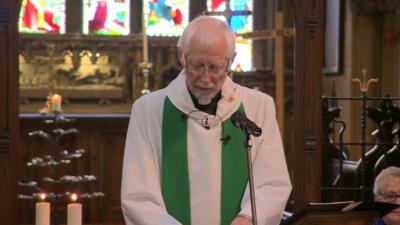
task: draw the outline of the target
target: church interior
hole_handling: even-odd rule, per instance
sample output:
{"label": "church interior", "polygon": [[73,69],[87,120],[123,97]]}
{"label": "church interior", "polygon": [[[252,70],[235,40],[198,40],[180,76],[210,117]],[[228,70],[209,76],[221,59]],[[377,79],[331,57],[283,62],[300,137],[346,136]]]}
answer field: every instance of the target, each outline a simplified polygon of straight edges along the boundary
{"label": "church interior", "polygon": [[35,204],[38,200],[38,193],[47,193],[52,198],[59,199],[51,207],[53,224],[66,224],[70,193],[79,193],[83,224],[102,225],[123,225],[124,221],[120,203],[121,177],[125,141],[132,103],[141,96],[165,87],[174,79],[182,68],[177,55],[176,43],[187,23],[200,15],[211,15],[228,22],[236,34],[237,56],[231,67],[233,80],[241,85],[259,90],[273,97],[276,105],[277,120],[284,145],[286,159],[293,188],[281,224],[370,224],[376,213],[370,210],[343,213],[339,208],[349,201],[373,201],[372,191],[374,179],[381,170],[389,166],[400,166],[400,15],[400,1],[362,0],[89,0],[0,0],[0,224],[35,224]]}

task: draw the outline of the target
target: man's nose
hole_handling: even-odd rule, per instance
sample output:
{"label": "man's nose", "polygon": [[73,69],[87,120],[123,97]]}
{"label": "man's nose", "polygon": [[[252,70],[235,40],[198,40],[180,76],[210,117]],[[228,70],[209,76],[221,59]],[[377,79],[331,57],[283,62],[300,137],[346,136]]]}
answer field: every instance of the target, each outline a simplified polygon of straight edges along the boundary
{"label": "man's nose", "polygon": [[208,67],[204,67],[204,69],[203,73],[202,73],[200,78],[202,82],[209,82],[211,81],[211,77],[209,73],[209,69]]}

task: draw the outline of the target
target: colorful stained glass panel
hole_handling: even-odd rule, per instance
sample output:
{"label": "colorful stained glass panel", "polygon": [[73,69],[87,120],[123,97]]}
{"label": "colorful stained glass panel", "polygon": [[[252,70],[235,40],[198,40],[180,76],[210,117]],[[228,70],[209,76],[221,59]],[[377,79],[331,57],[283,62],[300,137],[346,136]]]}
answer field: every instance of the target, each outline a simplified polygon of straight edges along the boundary
{"label": "colorful stained glass panel", "polygon": [[[230,3],[230,7],[232,11],[233,11],[235,15],[234,15],[230,18],[229,23],[233,30],[238,34],[250,32],[253,30],[253,15],[252,17],[253,9],[253,1],[251,0],[231,0]],[[247,16],[246,12],[251,12],[251,14]]]}
{"label": "colorful stained glass panel", "polygon": [[143,0],[143,10],[147,27],[146,33],[150,36],[180,36],[188,23],[189,19],[189,0]]}
{"label": "colorful stained glass panel", "polygon": [[237,54],[233,63],[231,67],[232,70],[237,71],[248,71],[252,70],[252,52],[253,50],[252,45],[252,41],[248,39],[244,39],[240,37],[238,37],[236,41],[236,50]]}
{"label": "colorful stained glass panel", "polygon": [[[227,22],[236,33],[239,34],[247,33],[253,31],[253,0],[207,0],[207,9],[211,14],[220,19]],[[235,59],[232,65],[231,69],[237,71],[248,71],[252,69],[252,41],[238,37],[236,41],[236,48],[237,54]],[[227,9],[227,1],[229,1],[229,7],[232,13],[228,18],[224,17],[230,13]],[[251,11],[250,15],[246,14]]]}
{"label": "colorful stained glass panel", "polygon": [[[236,33],[242,33],[251,32],[253,29],[253,19],[252,15],[253,9],[253,0],[229,0],[229,6],[232,13],[228,19],[228,22],[232,28]],[[208,12],[212,12],[216,14],[225,15],[230,12],[226,12],[227,2],[224,0],[207,0],[207,8]],[[247,15],[248,12],[251,12],[251,14]]]}
{"label": "colorful stained glass panel", "polygon": [[83,9],[83,33],[86,34],[109,35],[128,35],[130,32],[130,0],[84,0]]}
{"label": "colorful stained glass panel", "polygon": [[210,12],[224,11],[226,8],[226,4],[225,0],[207,0],[207,10]]}
{"label": "colorful stained glass panel", "polygon": [[19,21],[19,31],[23,33],[65,33],[65,0],[23,0],[21,6],[20,16]]}

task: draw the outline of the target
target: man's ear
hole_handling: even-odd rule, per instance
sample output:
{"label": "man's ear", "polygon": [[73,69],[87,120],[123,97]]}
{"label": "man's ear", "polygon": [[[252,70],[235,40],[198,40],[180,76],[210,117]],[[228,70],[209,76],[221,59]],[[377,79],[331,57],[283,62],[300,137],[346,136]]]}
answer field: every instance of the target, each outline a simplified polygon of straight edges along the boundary
{"label": "man's ear", "polygon": [[177,47],[177,50],[179,59],[182,66],[182,67],[186,67],[186,62],[183,51],[181,48]]}

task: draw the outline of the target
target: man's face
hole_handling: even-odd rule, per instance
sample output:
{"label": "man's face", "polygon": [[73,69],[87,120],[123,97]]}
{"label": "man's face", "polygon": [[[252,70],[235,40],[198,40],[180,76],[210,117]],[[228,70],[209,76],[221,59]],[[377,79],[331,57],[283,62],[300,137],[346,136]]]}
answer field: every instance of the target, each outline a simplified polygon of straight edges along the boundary
{"label": "man's face", "polygon": [[227,47],[225,43],[218,43],[208,46],[199,46],[196,41],[193,41],[189,49],[186,53],[180,52],[180,59],[184,67],[185,67],[187,87],[196,98],[199,104],[207,104],[220,92],[227,75],[230,60],[225,55]]}
{"label": "man's face", "polygon": [[[380,195],[376,195],[375,198],[376,201],[392,203],[392,204],[396,204],[400,205],[400,178],[398,177],[394,177],[392,176],[387,179],[385,184],[382,188],[380,192]],[[399,207],[394,210],[388,214],[383,217],[384,220],[387,225],[400,225],[400,207]]]}
{"label": "man's face", "polygon": [[221,57],[217,56],[212,56],[205,54],[192,54],[186,58],[186,63],[187,85],[189,89],[192,93],[197,99],[200,104],[207,104],[211,102],[212,98],[214,98],[221,89],[226,77],[227,71],[228,62],[226,58]]}

